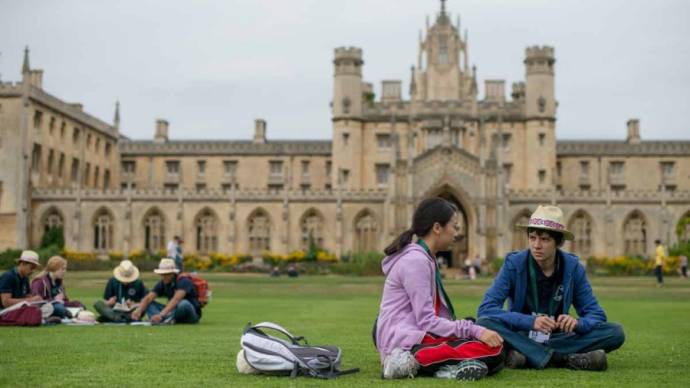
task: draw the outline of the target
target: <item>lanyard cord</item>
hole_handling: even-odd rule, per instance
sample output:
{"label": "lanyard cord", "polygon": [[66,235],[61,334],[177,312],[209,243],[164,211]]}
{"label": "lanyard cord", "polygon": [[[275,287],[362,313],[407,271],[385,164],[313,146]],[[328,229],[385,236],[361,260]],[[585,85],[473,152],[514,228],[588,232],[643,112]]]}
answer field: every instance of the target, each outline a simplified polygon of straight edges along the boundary
{"label": "lanyard cord", "polygon": [[[533,257],[530,252],[529,259],[529,266],[531,286],[531,292],[533,300],[533,308],[535,312],[539,313],[539,302],[537,286],[536,273],[536,265],[535,261]],[[549,300],[548,315],[553,317],[559,301],[557,299],[560,286],[561,285],[557,285],[554,290],[552,296]],[[557,252],[555,260],[555,269],[553,275],[558,276],[559,268],[560,261]]]}

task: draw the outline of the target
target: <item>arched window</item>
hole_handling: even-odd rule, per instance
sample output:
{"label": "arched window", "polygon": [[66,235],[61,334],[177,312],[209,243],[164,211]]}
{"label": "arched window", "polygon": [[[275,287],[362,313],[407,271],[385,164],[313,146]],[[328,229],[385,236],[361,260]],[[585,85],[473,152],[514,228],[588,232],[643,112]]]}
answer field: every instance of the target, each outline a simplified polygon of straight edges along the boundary
{"label": "arched window", "polygon": [[647,238],[646,222],[641,212],[635,210],[627,217],[623,225],[624,247],[624,253],[627,255],[642,255],[646,254]]}
{"label": "arched window", "polygon": [[93,218],[94,240],[94,249],[99,252],[106,252],[113,249],[113,239],[114,221],[110,212],[106,209],[100,209]]}
{"label": "arched window", "polygon": [[528,224],[531,213],[528,209],[523,209],[514,219],[512,225],[513,229],[512,234],[512,251],[522,250],[528,248],[529,241],[527,235],[526,229],[522,228],[517,228],[516,225],[526,225]]}
{"label": "arched window", "polygon": [[583,210],[578,210],[572,217],[569,225],[569,229],[574,235],[574,239],[572,242],[572,251],[582,258],[586,259],[592,255],[592,221],[590,216]]}
{"label": "arched window", "polygon": [[369,210],[365,210],[355,219],[354,228],[355,226],[354,245],[354,252],[363,252],[376,250],[378,243],[378,223]]}
{"label": "arched window", "polygon": [[152,253],[156,253],[165,248],[165,220],[162,214],[159,210],[154,208],[147,213],[143,220],[144,230],[144,243],[146,251]]}
{"label": "arched window", "polygon": [[254,255],[258,255],[265,251],[270,251],[271,247],[271,228],[270,219],[267,213],[262,209],[258,209],[253,212],[248,221],[248,227],[249,245],[250,253]]}
{"label": "arched window", "polygon": [[302,249],[306,252],[309,248],[309,242],[311,236],[318,247],[323,248],[323,225],[324,223],[323,218],[318,211],[312,209],[304,213],[306,214],[302,217],[301,226],[301,241]]}
{"label": "arched window", "polygon": [[218,223],[217,218],[211,210],[205,209],[200,212],[196,219],[196,248],[199,253],[205,254],[218,251],[218,231],[217,233]]}
{"label": "arched window", "polygon": [[44,232],[46,232],[50,229],[55,228],[59,228],[63,227],[64,221],[62,216],[56,208],[52,208],[44,215],[43,226]]}

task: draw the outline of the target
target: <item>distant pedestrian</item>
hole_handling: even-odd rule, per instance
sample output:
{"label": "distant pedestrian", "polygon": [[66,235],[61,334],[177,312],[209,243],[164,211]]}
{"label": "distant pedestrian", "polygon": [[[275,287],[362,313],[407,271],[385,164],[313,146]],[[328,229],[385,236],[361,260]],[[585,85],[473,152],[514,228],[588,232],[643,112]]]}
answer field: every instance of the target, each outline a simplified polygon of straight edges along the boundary
{"label": "distant pedestrian", "polygon": [[688,259],[686,255],[682,254],[681,254],[680,258],[680,262],[681,274],[683,277],[687,279],[688,277],[687,273],[688,265]]}
{"label": "distant pedestrian", "polygon": [[183,260],[182,249],[181,245],[183,244],[183,240],[178,236],[174,236],[167,244],[167,257],[173,259],[177,268],[181,272],[183,272]]}
{"label": "distant pedestrian", "polygon": [[654,272],[656,276],[657,282],[657,287],[663,287],[664,282],[663,279],[663,266],[667,257],[666,248],[662,244],[660,239],[655,240],[656,248],[655,265]]}

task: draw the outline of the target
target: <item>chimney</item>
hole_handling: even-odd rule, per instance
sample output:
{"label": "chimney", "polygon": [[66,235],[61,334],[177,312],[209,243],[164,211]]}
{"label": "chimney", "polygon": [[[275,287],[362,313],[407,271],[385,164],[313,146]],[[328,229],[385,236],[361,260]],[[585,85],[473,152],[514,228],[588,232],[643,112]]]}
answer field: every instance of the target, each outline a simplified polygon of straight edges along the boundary
{"label": "chimney", "polygon": [[29,73],[29,83],[33,86],[39,89],[43,89],[42,88],[43,70],[37,69],[35,70],[30,70]]}
{"label": "chimney", "polygon": [[632,118],[627,121],[627,142],[631,144],[638,144],[641,140],[640,136],[639,119]]}
{"label": "chimney", "polygon": [[164,143],[168,141],[168,130],[169,124],[167,120],[161,119],[156,119],[156,127],[154,139],[154,142],[159,143]]}
{"label": "chimney", "polygon": [[257,118],[259,119],[255,119],[255,126],[254,137],[253,142],[256,144],[265,144],[266,142],[266,132],[267,124],[265,120],[263,119]]}
{"label": "chimney", "polygon": [[490,102],[496,102],[501,103],[505,101],[505,80],[485,80],[485,101]]}
{"label": "chimney", "polygon": [[382,83],[382,87],[381,102],[397,102],[401,100],[401,88],[402,82],[399,80],[383,80]]}

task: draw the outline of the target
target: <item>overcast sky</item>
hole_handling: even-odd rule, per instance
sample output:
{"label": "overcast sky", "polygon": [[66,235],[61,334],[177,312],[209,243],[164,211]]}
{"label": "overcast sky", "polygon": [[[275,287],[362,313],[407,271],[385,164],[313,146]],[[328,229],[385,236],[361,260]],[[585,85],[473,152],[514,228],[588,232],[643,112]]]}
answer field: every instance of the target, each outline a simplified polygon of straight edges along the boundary
{"label": "overcast sky", "polygon": [[[331,138],[330,110],[333,48],[346,45],[364,49],[364,80],[373,82],[378,96],[382,79],[402,79],[405,92],[409,87],[409,67],[416,61],[418,34],[429,14],[432,22],[440,7],[438,0],[356,0],[94,1],[0,0],[0,77],[5,81],[19,81],[23,47],[30,46],[32,67],[44,69],[44,90],[69,102],[83,102],[86,111],[111,123],[116,99],[121,100],[122,132],[128,137],[148,139],[153,137],[155,118],[169,119],[172,139],[249,139],[253,132],[253,119],[260,117],[268,120],[268,139],[294,139]],[[690,0],[605,0],[567,1],[539,0],[449,0],[447,7],[454,21],[459,12],[463,29],[469,29],[469,57],[478,69],[481,98],[484,79],[505,79],[508,93],[512,82],[524,79],[524,48],[529,45],[546,44],[556,47],[556,96],[559,101],[557,129],[558,138],[624,139],[627,118],[640,118],[642,139],[690,139]]]}

